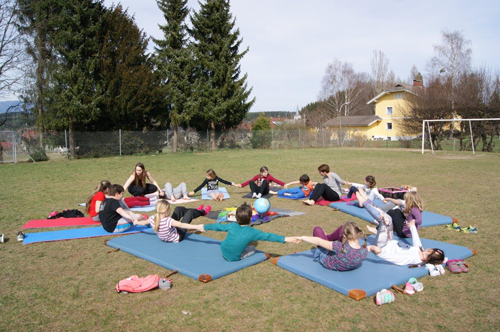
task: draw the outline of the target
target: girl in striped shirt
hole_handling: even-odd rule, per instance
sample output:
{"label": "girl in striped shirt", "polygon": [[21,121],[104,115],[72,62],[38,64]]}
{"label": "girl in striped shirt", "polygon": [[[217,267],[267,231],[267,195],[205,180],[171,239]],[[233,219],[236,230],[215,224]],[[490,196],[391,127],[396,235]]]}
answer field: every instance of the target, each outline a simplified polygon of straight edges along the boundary
{"label": "girl in striped shirt", "polygon": [[176,207],[170,218],[170,204],[165,200],[158,200],[156,207],[156,215],[149,217],[148,221],[153,229],[161,240],[165,242],[172,242],[176,243],[182,241],[189,229],[204,232],[204,228],[203,225],[190,225],[193,219],[206,215],[211,210],[211,206],[202,207],[203,205],[195,209],[190,209],[180,206]]}

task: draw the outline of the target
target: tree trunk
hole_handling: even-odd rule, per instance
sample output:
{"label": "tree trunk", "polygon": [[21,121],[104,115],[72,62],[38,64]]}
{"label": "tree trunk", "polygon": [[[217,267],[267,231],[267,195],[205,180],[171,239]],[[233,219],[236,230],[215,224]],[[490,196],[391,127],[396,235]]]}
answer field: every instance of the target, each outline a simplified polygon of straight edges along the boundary
{"label": "tree trunk", "polygon": [[173,153],[175,153],[177,152],[178,138],[178,126],[176,125],[174,125],[173,142]]}
{"label": "tree trunk", "polygon": [[[36,42],[36,46],[38,54],[36,76],[37,94],[36,101],[39,120],[38,123],[40,133],[39,138],[40,149],[44,149],[43,138],[44,127],[43,124],[43,106],[44,72],[44,57],[43,59],[44,51],[43,44],[41,40],[41,32],[37,30]],[[40,31],[40,28],[36,29]]]}
{"label": "tree trunk", "polygon": [[75,158],[75,153],[74,138],[73,121],[73,117],[71,116],[70,115],[68,124],[69,130],[69,142],[70,158],[73,159]]}
{"label": "tree trunk", "polygon": [[216,147],[215,146],[215,125],[214,121],[211,121],[210,124],[210,139],[211,151],[215,151]]}

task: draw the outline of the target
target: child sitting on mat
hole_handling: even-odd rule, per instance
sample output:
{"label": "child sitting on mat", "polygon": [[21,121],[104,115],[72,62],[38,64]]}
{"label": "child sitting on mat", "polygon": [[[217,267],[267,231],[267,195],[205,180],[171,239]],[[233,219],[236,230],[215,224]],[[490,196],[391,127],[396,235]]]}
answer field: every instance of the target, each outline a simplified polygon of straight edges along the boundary
{"label": "child sitting on mat", "polygon": [[[338,271],[349,271],[357,268],[367,256],[369,249],[366,244],[366,236],[356,223],[352,222],[347,222],[341,226],[328,236],[321,227],[315,227],[313,231],[313,237],[307,236],[300,236],[302,240],[318,246],[314,254],[314,261],[317,261],[326,269]],[[361,238],[365,240],[362,246],[358,243]]]}
{"label": "child sitting on mat", "polygon": [[170,204],[165,200],[159,200],[156,205],[156,215],[149,217],[148,222],[161,240],[165,242],[172,242],[176,243],[183,240],[188,230],[190,229],[204,232],[203,225],[190,225],[193,219],[204,216],[210,212],[211,206],[204,207],[202,205],[195,209],[190,209],[180,206],[176,207],[170,218]]}
{"label": "child sitting on mat", "polygon": [[437,248],[429,249],[423,249],[415,224],[415,220],[408,222],[408,226],[411,232],[413,244],[412,246],[406,245],[401,245],[397,240],[389,240],[383,248],[376,246],[369,246],[369,249],[379,257],[394,264],[402,266],[411,264],[410,268],[423,266],[426,264],[438,265],[443,263],[445,259],[445,255],[443,250]]}
{"label": "child sitting on mat", "polygon": [[405,193],[403,201],[390,198],[385,199],[397,207],[386,212],[392,219],[394,230],[398,237],[407,238],[411,237],[411,233],[408,224],[411,220],[415,220],[415,226],[417,230],[421,227],[422,223],[423,202],[418,192],[410,191]]}
{"label": "child sitting on mat", "polygon": [[189,193],[189,197],[193,195],[200,190],[206,185],[207,187],[207,195],[216,201],[222,201],[224,198],[224,194],[218,190],[218,185],[219,181],[225,184],[230,185],[236,186],[235,182],[231,182],[221,179],[223,178],[218,177],[213,169],[206,170],[206,178],[200,186],[199,186],[193,191]]}
{"label": "child sitting on mat", "polygon": [[260,173],[255,176],[251,179],[237,186],[241,188],[246,187],[244,186],[250,185],[251,190],[252,194],[252,198],[260,199],[263,195],[267,195],[270,191],[269,188],[272,182],[274,182],[286,188],[287,188],[286,184],[270,175],[267,167],[263,165],[260,169]]}
{"label": "child sitting on mat", "polygon": [[121,185],[113,184],[110,189],[109,193],[109,197],[104,200],[100,206],[99,215],[100,222],[105,230],[110,233],[117,233],[126,231],[135,224],[145,224],[139,222],[145,218],[139,214],[135,214],[128,210],[125,204],[121,202],[124,193],[124,189]]}
{"label": "child sitting on mat", "polygon": [[220,246],[223,258],[229,261],[237,261],[253,255],[255,252],[255,247],[247,245],[253,241],[265,241],[286,243],[285,242],[299,243],[302,241],[296,237],[287,237],[271,233],[265,233],[250,226],[253,211],[251,206],[245,203],[236,209],[236,219],[237,223],[217,224],[212,224],[204,225],[204,230],[221,231],[229,232],[226,239],[222,241]]}
{"label": "child sitting on mat", "polygon": [[[353,194],[357,193],[359,189],[357,188],[362,188],[365,192],[366,195],[369,200],[373,201],[378,198],[387,202],[383,196],[379,192],[376,186],[376,181],[373,175],[369,175],[365,177],[365,183],[364,185],[356,183],[352,183],[346,198],[351,198]],[[357,201],[347,202],[348,205],[352,205],[358,207],[363,207]]]}
{"label": "child sitting on mat", "polygon": [[300,187],[284,189],[280,190],[278,192],[272,191],[268,192],[272,194],[277,194],[280,196],[287,196],[291,198],[298,199],[302,199],[308,197],[312,191],[315,183],[311,182],[309,177],[307,174],[303,174],[299,179],[299,181],[295,181],[285,184],[285,188],[291,185],[300,184]]}
{"label": "child sitting on mat", "polygon": [[109,194],[109,190],[112,184],[107,180],[102,180],[96,187],[94,191],[88,198],[85,207],[85,213],[90,215],[93,221],[99,222],[99,210],[102,203],[105,199],[105,195]]}

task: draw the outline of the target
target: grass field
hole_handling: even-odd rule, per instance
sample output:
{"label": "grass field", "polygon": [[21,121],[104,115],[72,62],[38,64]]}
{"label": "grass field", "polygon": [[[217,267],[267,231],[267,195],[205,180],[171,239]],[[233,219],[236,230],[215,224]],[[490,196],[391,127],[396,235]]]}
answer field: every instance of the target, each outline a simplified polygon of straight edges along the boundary
{"label": "grass field", "polygon": [[[109,158],[0,165],[1,194],[0,199],[0,231],[10,240],[0,246],[0,331],[74,330],[181,331],[256,331],[401,330],[444,331],[474,330],[481,331],[498,330],[500,323],[500,299],[499,226],[500,154],[483,154],[473,157],[470,152],[447,154],[443,152],[432,155],[409,150],[365,149],[335,149],[222,151],[215,153],[117,157]],[[465,274],[421,278],[426,290],[414,296],[396,295],[396,303],[377,307],[371,298],[357,302],[334,291],[284,270],[267,261],[206,284],[180,275],[174,275],[174,288],[167,292],[156,291],[140,294],[118,295],[114,288],[118,281],[132,275],[167,274],[168,270],[123,252],[107,254],[108,248],[102,243],[110,237],[25,245],[17,242],[14,236],[27,220],[46,218],[50,211],[78,207],[102,178],[123,184],[138,161],[143,162],[159,183],[185,181],[191,190],[204,179],[204,170],[213,167],[222,178],[239,183],[251,178],[263,164],[268,166],[272,175],[286,182],[297,180],[305,172],[315,181],[320,181],[316,167],[325,162],[345,180],[359,182],[369,173],[376,177],[379,187],[406,184],[417,186],[425,202],[425,209],[457,218],[463,227],[470,225],[478,227],[478,235],[458,233],[440,226],[421,229],[420,236],[474,248],[479,254],[468,259],[472,271]],[[354,220],[364,228],[367,223],[324,206],[306,207],[299,202],[272,198],[272,206],[307,212],[304,216],[277,219],[259,229],[286,235],[310,235],[314,226],[321,225],[327,230],[333,230],[347,220]],[[257,248],[278,256],[312,248],[307,242],[297,245],[260,242]],[[215,209],[241,204],[247,188],[230,187],[231,200],[212,204]],[[223,239],[224,233],[206,232],[207,236]],[[211,223],[210,219],[198,218],[200,223]],[[189,310],[192,315],[183,315],[182,310]]]}

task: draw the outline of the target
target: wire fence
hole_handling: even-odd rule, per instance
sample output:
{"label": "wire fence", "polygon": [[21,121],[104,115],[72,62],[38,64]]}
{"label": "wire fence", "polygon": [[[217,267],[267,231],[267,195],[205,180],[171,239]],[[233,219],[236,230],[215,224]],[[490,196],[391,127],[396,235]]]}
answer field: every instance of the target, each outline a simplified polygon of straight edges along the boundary
{"label": "wire fence", "polygon": [[[72,138],[68,131],[60,132],[39,132],[32,129],[22,131],[0,131],[0,163],[6,163],[28,161],[38,161],[68,158],[72,141],[76,158],[92,158],[124,155],[172,153],[174,144],[174,134],[172,130],[158,131],[130,131],[90,132],[74,132]],[[368,140],[365,136],[349,132],[341,132],[337,129],[279,129],[262,131],[240,130],[230,130],[215,133],[214,144],[216,149],[294,149],[344,147],[387,148],[410,148],[417,149],[421,148],[421,139],[410,140],[406,139],[392,140]],[[198,131],[191,129],[179,129],[177,139],[177,152],[197,152],[208,151],[212,149],[211,135],[210,131]],[[442,144],[444,150],[454,151],[458,150],[458,143],[453,139]],[[492,152],[500,152],[500,144],[496,144]],[[481,151],[480,143],[475,149]]]}

